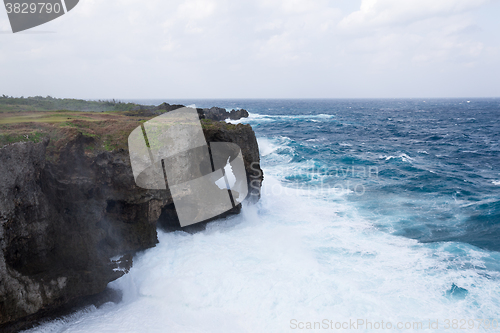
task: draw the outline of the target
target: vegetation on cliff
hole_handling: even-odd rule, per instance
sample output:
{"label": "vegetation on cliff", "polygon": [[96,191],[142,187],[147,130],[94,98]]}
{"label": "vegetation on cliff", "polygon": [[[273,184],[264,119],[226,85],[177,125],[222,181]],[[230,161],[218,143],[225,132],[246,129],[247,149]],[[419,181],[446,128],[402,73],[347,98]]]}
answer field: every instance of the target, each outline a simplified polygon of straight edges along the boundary
{"label": "vegetation on cliff", "polygon": [[126,103],[119,101],[112,100],[106,101],[91,101],[76,99],[60,99],[49,96],[45,97],[40,96],[30,97],[21,97],[19,98],[4,95],[0,97],[0,112],[27,111],[54,111],[58,110],[79,111],[124,111],[142,108],[143,106],[133,103]]}
{"label": "vegetation on cliff", "polygon": [[[14,332],[55,311],[87,302],[88,297],[95,297],[105,291],[108,283],[126,273],[131,266],[133,253],[155,246],[157,239],[156,226],[169,230],[187,230],[180,227],[170,191],[145,189],[136,186],[128,152],[128,135],[140,124],[164,112],[171,111],[183,106],[165,104],[152,108],[134,105],[132,109],[89,111],[63,110],[54,110],[49,97],[30,104],[34,98],[18,99],[3,97],[0,109],[0,332]],[[207,142],[233,142],[241,148],[251,200],[258,200],[263,176],[255,133],[249,125],[233,125],[216,119],[245,116],[246,110],[233,110],[229,114],[225,109],[213,107],[209,109],[197,109]],[[218,217],[239,212],[240,205]]]}
{"label": "vegetation on cliff", "polygon": [[[4,96],[0,98],[0,147],[10,143],[31,141],[37,143],[47,138],[51,139],[47,148],[47,158],[56,159],[61,147],[81,133],[86,136],[94,139],[84,148],[87,153],[110,151],[117,149],[127,149],[127,142],[128,136],[137,126],[165,111],[153,112],[151,107],[130,103],[124,103],[113,101],[88,101],[69,99],[57,99],[50,97],[44,98],[40,97],[18,98]],[[203,118],[201,122],[204,129],[215,129],[236,130],[240,125],[234,125]],[[61,110],[57,108],[66,108]]]}

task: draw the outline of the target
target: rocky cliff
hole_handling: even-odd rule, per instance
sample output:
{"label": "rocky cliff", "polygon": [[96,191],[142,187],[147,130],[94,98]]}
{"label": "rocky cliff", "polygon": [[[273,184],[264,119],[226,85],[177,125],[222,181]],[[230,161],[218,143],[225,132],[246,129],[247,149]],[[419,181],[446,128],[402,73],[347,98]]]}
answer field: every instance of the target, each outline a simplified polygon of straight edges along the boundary
{"label": "rocky cliff", "polygon": [[[218,107],[213,107],[209,108],[197,108],[200,119],[208,119],[216,121],[222,121],[226,119],[236,120],[248,117],[249,115],[248,111],[244,109],[232,109],[229,113],[226,109]],[[133,110],[136,111],[149,112],[153,114],[158,114],[175,110],[186,106],[178,104],[163,103],[157,106],[149,106],[139,105]]]}
{"label": "rocky cliff", "polygon": [[[153,247],[157,244],[156,229],[158,223],[167,229],[179,229],[172,199],[167,191],[144,190],[135,185],[127,149],[117,149],[110,151],[91,151],[87,149],[96,138],[78,133],[59,148],[57,159],[50,159],[47,155],[48,139],[38,143],[28,142],[18,142],[0,148],[0,330],[15,327],[11,324],[17,321],[28,322],[83,297],[97,294],[105,290],[107,284],[125,274],[132,265],[132,255],[137,251]],[[242,149],[251,194],[249,198],[258,199],[260,186],[263,178],[259,163],[259,154],[255,134],[249,125],[228,125],[223,123],[203,127],[207,142],[225,141],[237,143]]]}

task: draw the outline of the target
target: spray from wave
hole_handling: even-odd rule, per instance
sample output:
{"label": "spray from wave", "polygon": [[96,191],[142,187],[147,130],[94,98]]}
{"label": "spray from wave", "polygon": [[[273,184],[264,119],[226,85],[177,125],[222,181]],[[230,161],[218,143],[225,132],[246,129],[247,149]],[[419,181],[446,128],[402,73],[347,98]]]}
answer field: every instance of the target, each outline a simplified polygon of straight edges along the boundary
{"label": "spray from wave", "polygon": [[[182,232],[159,233],[160,244],[136,257],[130,273],[110,284],[124,293],[121,304],[107,304],[99,309],[90,308],[65,319],[46,324],[31,332],[236,332],[282,332],[290,330],[291,320],[308,321],[366,319],[374,321],[407,322],[422,321],[426,326],[429,319],[448,318],[488,318],[496,315],[494,310],[500,301],[499,273],[486,270],[485,262],[491,259],[489,255],[465,244],[421,244],[414,240],[383,233],[364,220],[339,195],[318,199],[317,194],[285,188],[275,179],[267,177],[262,200],[257,206],[245,206],[242,215],[209,224],[207,230],[193,235]],[[465,254],[449,262],[457,246]]]}
{"label": "spray from wave", "polygon": [[[416,129],[395,127],[393,118],[405,116],[403,112],[359,110],[357,116],[354,112],[340,113],[335,117],[279,115],[251,113],[249,118],[237,122],[250,123],[261,134],[259,140],[265,175],[262,198],[257,205],[244,207],[241,215],[210,223],[205,231],[192,235],[181,232],[159,233],[159,245],[134,257],[134,265],[130,273],[109,285],[123,292],[123,301],[118,304],[109,303],[98,309],[92,307],[66,318],[47,323],[32,332],[288,332],[299,322],[371,322],[398,324],[421,323],[422,330],[435,331],[428,326],[438,320],[442,330],[450,323],[445,332],[461,332],[462,319],[470,332],[493,332],[499,316],[500,296],[500,254],[462,242],[432,240],[428,243],[397,235],[404,229],[408,235],[424,225],[436,233],[445,230],[465,232],[461,224],[466,215],[459,209],[473,209],[494,204],[496,199],[480,196],[474,202],[456,192],[449,193],[448,187],[438,188],[431,187],[440,182],[454,189],[465,184],[462,169],[449,164],[442,168],[442,151],[453,154],[454,141],[439,143],[442,139],[435,137],[425,144],[407,139],[404,133],[425,136],[427,128],[433,129],[434,121]],[[326,191],[312,187],[298,189],[293,187],[292,177],[300,183],[319,182],[313,173],[317,165],[352,167],[356,162],[358,166],[381,165],[380,180],[368,179],[370,192],[359,198],[349,191]],[[476,319],[489,320],[489,326],[478,326]],[[487,172],[489,187],[498,185]],[[398,121],[404,127],[420,122]],[[374,331],[364,325],[355,331]],[[324,109],[337,104],[325,101]],[[339,126],[337,118],[349,129]],[[392,138],[390,147],[385,143]]]}

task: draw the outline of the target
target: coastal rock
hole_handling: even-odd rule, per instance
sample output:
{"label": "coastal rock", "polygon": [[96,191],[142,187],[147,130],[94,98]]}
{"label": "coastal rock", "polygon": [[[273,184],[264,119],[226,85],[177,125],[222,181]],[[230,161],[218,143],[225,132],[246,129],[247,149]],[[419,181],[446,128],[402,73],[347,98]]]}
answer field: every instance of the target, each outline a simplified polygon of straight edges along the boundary
{"label": "coastal rock", "polygon": [[155,107],[155,111],[157,111],[159,110],[168,112],[171,111],[184,107],[184,105],[180,105],[176,104],[171,105],[168,103],[165,102],[159,105],[160,106]]}
{"label": "coastal rock", "polygon": [[234,110],[234,108],[231,112],[227,112],[226,109],[221,108],[217,107],[211,107],[213,108],[197,109],[200,114],[200,109],[204,119],[210,119],[216,121],[222,121],[227,119],[236,120],[249,116],[248,112],[244,109]]}
{"label": "coastal rock", "polygon": [[[249,115],[248,111],[244,109],[232,110],[228,113],[225,108],[215,107],[210,108],[196,108],[200,119],[209,119],[215,121],[223,121],[227,119],[237,120],[248,117]],[[157,106],[148,106],[140,105],[133,109],[131,113],[133,113],[137,115],[141,115],[146,117],[156,115],[175,110],[186,106],[178,104],[163,103]]]}
{"label": "coastal rock", "polygon": [[234,110],[234,109],[230,112],[229,119],[234,120],[238,120],[242,118],[247,118],[249,115],[248,111],[244,109]]}
{"label": "coastal rock", "polygon": [[[103,292],[109,282],[119,278],[129,270],[132,264],[131,254],[154,246],[157,242],[156,228],[159,220],[175,226],[176,217],[172,199],[168,191],[145,190],[135,185],[127,150],[90,154],[83,149],[94,139],[80,134],[73,138],[60,152],[59,159],[48,162],[46,154],[47,141],[36,144],[31,142],[16,143],[0,148],[0,330],[7,330],[16,321],[26,323],[81,298]],[[226,127],[224,122],[204,130],[207,141],[234,142],[241,147],[247,173],[251,200],[258,200],[262,178],[258,148],[254,132],[249,125]]]}

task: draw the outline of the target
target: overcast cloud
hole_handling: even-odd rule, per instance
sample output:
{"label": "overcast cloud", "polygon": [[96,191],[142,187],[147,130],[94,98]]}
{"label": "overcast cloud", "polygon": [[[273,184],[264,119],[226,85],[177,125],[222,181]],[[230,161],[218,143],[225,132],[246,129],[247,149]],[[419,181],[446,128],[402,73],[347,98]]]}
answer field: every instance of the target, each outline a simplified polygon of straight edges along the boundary
{"label": "overcast cloud", "polygon": [[500,2],[493,0],[310,0],[183,0],[80,0],[79,5],[69,13],[51,22],[22,33],[12,34],[5,9],[0,7],[0,94],[20,96],[43,95],[84,98],[320,98],[390,97],[500,97]]}

